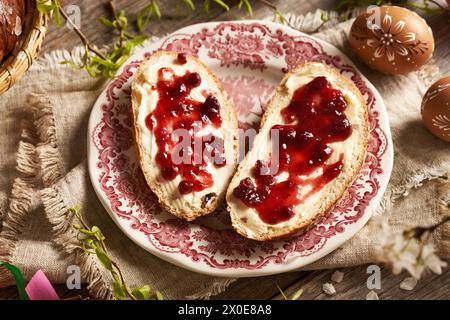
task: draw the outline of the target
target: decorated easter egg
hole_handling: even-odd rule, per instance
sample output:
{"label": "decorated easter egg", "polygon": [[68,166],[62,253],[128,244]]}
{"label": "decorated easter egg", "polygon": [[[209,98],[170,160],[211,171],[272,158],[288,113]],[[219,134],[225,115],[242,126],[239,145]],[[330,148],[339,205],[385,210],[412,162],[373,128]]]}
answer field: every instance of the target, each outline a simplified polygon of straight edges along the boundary
{"label": "decorated easter egg", "polygon": [[421,112],[423,120],[428,130],[440,139],[450,142],[450,76],[448,76],[439,80],[430,87],[424,96],[422,103]]}
{"label": "decorated easter egg", "polygon": [[356,18],[351,28],[349,36],[349,42],[353,50],[362,62],[366,64],[371,68],[386,74],[404,74],[418,69],[430,59],[434,50],[434,40],[432,32],[426,21],[413,11],[401,7],[393,6],[380,6],[382,7],[371,6],[362,14]]}

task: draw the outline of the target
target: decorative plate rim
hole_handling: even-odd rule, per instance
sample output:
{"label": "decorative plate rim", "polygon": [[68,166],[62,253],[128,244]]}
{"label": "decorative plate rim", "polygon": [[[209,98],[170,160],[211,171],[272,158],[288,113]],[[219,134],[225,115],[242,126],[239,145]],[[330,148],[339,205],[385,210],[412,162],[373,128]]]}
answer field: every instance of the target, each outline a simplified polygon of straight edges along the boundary
{"label": "decorative plate rim", "polygon": [[326,55],[333,51],[332,57],[337,57],[345,61],[345,65],[352,69],[373,96],[374,100],[374,108],[378,114],[378,127],[384,134],[386,149],[380,154],[380,165],[383,171],[379,177],[379,184],[376,194],[369,201],[366,208],[362,209],[362,215],[353,223],[347,226],[343,233],[338,232],[326,240],[323,245],[314,252],[306,256],[286,257],[279,263],[267,263],[253,269],[239,268],[233,268],[233,261],[229,261],[229,268],[218,268],[204,261],[192,261],[201,258],[185,256],[179,253],[170,253],[162,251],[148,244],[148,239],[143,237],[138,231],[130,228],[130,223],[123,220],[114,213],[111,207],[111,199],[107,198],[98,181],[98,164],[99,150],[96,145],[94,134],[99,129],[100,111],[111,85],[116,79],[107,84],[92,109],[88,126],[88,159],[89,175],[95,191],[100,201],[119,228],[134,242],[150,253],[171,263],[194,272],[217,276],[240,277],[260,276],[285,272],[295,270],[311,263],[327,255],[342,245],[352,237],[365,225],[372,215],[386,189],[393,166],[393,147],[387,111],[380,94],[376,89],[348,58],[338,49],[332,45],[322,40],[277,23],[255,20],[247,20],[243,21],[231,21],[200,23],[183,28],[137,51],[123,66],[116,75],[128,74],[128,78],[120,80],[123,85],[132,75],[130,65],[136,65],[136,60],[141,59],[145,52],[156,50],[172,37],[185,34],[194,34],[194,30],[207,30],[216,28],[222,25],[238,25],[243,26],[260,25],[286,34],[295,38],[301,37],[317,44],[322,47]]}

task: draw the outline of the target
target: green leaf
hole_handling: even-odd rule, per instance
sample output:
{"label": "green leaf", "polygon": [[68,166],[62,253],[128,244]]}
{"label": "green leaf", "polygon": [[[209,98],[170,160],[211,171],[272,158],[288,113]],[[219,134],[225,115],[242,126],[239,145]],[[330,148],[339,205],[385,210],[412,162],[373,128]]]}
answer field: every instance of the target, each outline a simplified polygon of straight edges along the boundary
{"label": "green leaf", "polygon": [[155,293],[157,301],[158,300],[164,300],[164,298],[161,292],[160,291],[156,291]]}
{"label": "green leaf", "polygon": [[54,7],[55,5],[54,12],[55,21],[57,25],[57,26],[61,27],[62,25],[60,10],[60,7],[59,0],[53,0],[54,2]]}
{"label": "green leaf", "polygon": [[110,20],[106,18],[102,17],[101,17],[97,19],[98,22],[103,25],[107,27],[113,27],[113,21]]}
{"label": "green leaf", "polygon": [[89,247],[92,248],[96,248],[100,246],[100,244],[95,240],[91,238],[88,238],[82,241]]}
{"label": "green leaf", "polygon": [[150,300],[152,291],[150,287],[151,286],[145,285],[144,286],[136,288],[132,291],[132,295],[138,299],[139,300]]}
{"label": "green leaf", "polygon": [[183,1],[187,8],[193,11],[195,11],[196,8],[195,7],[194,2],[193,4],[192,0],[183,0]]}
{"label": "green leaf", "polygon": [[121,277],[120,276],[118,272],[119,271],[116,271],[115,269],[111,271],[111,275],[115,282],[117,282],[122,283]]}
{"label": "green leaf", "polygon": [[158,19],[159,21],[161,18],[161,14],[160,9],[156,1],[154,0],[152,0],[151,4],[153,11],[153,12]]}
{"label": "green leaf", "polygon": [[101,231],[97,226],[93,226],[91,229],[91,231],[92,231],[95,238],[99,241],[104,241],[106,239],[104,235],[103,235]]}
{"label": "green leaf", "polygon": [[4,262],[0,261],[0,266],[2,266],[11,272],[15,280],[18,291],[19,297],[22,300],[29,300],[29,298],[25,290],[25,279],[21,270],[17,267],[11,264]]}
{"label": "green leaf", "polygon": [[97,247],[95,251],[97,257],[100,262],[107,270],[111,271],[113,269],[111,260],[109,257],[101,247]]}
{"label": "green leaf", "polygon": [[248,15],[251,16],[253,16],[253,10],[251,5],[248,0],[244,0],[244,5],[246,6]]}
{"label": "green leaf", "polygon": [[[104,242],[105,238],[98,226],[88,227],[84,222],[83,226],[77,225],[73,225],[77,232],[77,237],[80,242],[80,246],[84,254],[95,254],[98,260],[102,266],[109,270],[113,280],[114,297],[119,300],[125,300],[129,298],[147,300],[153,298],[163,301],[163,296],[159,291],[152,293],[151,287],[147,285],[135,288],[132,292],[126,285],[122,277],[121,272],[118,266],[112,262],[111,258],[107,254]],[[137,36],[128,42],[125,47],[121,47],[115,46],[113,51],[107,55],[108,59],[102,59],[97,56],[92,57],[90,63],[85,66],[86,71],[93,76],[101,74],[107,77],[113,77],[122,60],[126,58],[125,54],[129,51],[127,48],[132,48],[134,44],[144,40],[144,36]],[[70,212],[74,213],[81,219],[79,207],[69,208]],[[112,61],[111,56],[118,57]],[[80,235],[84,237],[80,239]]]}
{"label": "green leaf", "polygon": [[238,6],[240,10],[243,4],[246,7],[247,13],[249,16],[253,16],[253,10],[251,5],[248,0],[241,0]]}
{"label": "green leaf", "polygon": [[81,210],[80,206],[77,205],[77,206],[72,207],[68,209],[68,212],[73,214],[77,217],[81,216],[80,215],[80,210]]}
{"label": "green leaf", "polygon": [[120,282],[116,281],[112,283],[114,284],[113,285],[114,295],[117,300],[126,300],[127,298],[126,289],[124,285]]}
{"label": "green leaf", "polygon": [[38,1],[37,2],[37,8],[39,12],[43,14],[47,14],[51,13],[54,9],[54,7],[53,5],[49,5],[44,2]]}
{"label": "green leaf", "polygon": [[94,232],[90,231],[92,230],[83,229],[85,228],[81,228],[77,230],[82,234],[90,236],[94,236]]}
{"label": "green leaf", "polygon": [[104,66],[108,68],[114,68],[115,66],[114,62],[110,61],[111,60],[106,60],[97,56],[92,56],[91,59],[91,61],[95,62],[99,65]]}
{"label": "green leaf", "polygon": [[122,53],[122,48],[119,48],[116,44],[113,46],[113,50],[108,53],[108,58],[113,59],[114,59]]}
{"label": "green leaf", "polygon": [[[129,57],[129,55],[125,55],[123,56],[122,56],[118,59],[116,63],[118,67],[119,66],[122,65]],[[110,70],[114,72],[117,70]]]}
{"label": "green leaf", "polygon": [[302,295],[304,291],[303,289],[300,289],[294,293],[291,298],[291,300],[296,300]]}
{"label": "green leaf", "polygon": [[151,4],[146,6],[137,13],[137,18],[136,24],[139,31],[142,32],[148,24],[150,20],[153,13],[152,5]]}
{"label": "green leaf", "polygon": [[321,19],[323,22],[327,22],[329,21],[329,17],[326,13],[322,12],[324,13],[321,13]]}
{"label": "green leaf", "polygon": [[221,0],[213,0],[215,3],[219,5],[227,11],[231,10],[230,9],[228,5],[224,2]]}
{"label": "green leaf", "polygon": [[204,0],[203,5],[203,11],[206,13],[204,14],[209,14],[210,6],[210,1],[208,0]]}
{"label": "green leaf", "polygon": [[[80,66],[74,62],[72,61],[66,60],[62,60],[64,61],[60,61],[59,64],[64,65],[69,65],[71,68],[75,69],[79,69]],[[79,225],[77,224],[72,226],[76,229],[80,229],[83,228]]]}
{"label": "green leaf", "polygon": [[277,9],[274,13],[273,21],[276,22],[278,18],[279,20],[279,22],[283,24],[285,23],[285,19],[282,13]]}
{"label": "green leaf", "polygon": [[117,20],[117,22],[121,25],[123,29],[126,29],[128,25],[128,20],[126,16],[125,15],[124,11],[122,9],[119,14],[116,20]]}
{"label": "green leaf", "polygon": [[48,15],[52,13],[54,14],[55,21],[59,28],[62,24],[60,12],[60,7],[59,0],[53,0],[50,2],[46,0],[37,0],[36,3],[36,7],[40,13]]}
{"label": "green leaf", "polygon": [[[88,64],[89,56],[89,49],[86,44],[85,49],[82,59],[83,64],[82,67],[84,67]],[[80,219],[79,220],[81,219],[80,210],[78,210],[78,216],[76,216]]]}
{"label": "green leaf", "polygon": [[137,46],[141,44],[146,40],[150,37],[149,36],[144,34],[142,35],[136,36],[132,39],[129,40],[129,42],[135,46]]}

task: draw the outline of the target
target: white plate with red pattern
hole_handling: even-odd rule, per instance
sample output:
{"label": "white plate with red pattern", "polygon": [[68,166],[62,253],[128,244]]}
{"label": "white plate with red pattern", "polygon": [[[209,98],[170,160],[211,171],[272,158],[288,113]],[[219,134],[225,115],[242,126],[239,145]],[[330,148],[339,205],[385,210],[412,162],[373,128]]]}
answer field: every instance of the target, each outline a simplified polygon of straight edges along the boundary
{"label": "white plate with red pattern", "polygon": [[[328,43],[279,24],[259,21],[235,21],[198,24],[184,28],[141,50],[130,58],[119,71],[116,79],[112,81],[101,94],[92,110],[88,131],[88,151],[90,179],[101,202],[121,230],[132,240],[150,253],[176,265],[193,271],[216,276],[241,277],[274,274],[294,270],[318,260],[342,245],[362,228],[377,207],[388,183],[393,163],[393,150],[387,113],[380,94],[345,55]],[[291,239],[268,242],[257,242],[246,239],[234,232],[224,205],[212,214],[189,223],[176,218],[159,207],[156,199],[147,185],[139,167],[134,151],[130,107],[130,86],[133,76],[143,58],[160,49],[180,51],[196,55],[216,73],[235,102],[241,128],[257,127],[265,106],[286,71],[306,61],[319,61],[333,66],[357,85],[366,99],[369,111],[370,134],[368,149],[363,167],[342,198],[329,213],[307,232]]]}

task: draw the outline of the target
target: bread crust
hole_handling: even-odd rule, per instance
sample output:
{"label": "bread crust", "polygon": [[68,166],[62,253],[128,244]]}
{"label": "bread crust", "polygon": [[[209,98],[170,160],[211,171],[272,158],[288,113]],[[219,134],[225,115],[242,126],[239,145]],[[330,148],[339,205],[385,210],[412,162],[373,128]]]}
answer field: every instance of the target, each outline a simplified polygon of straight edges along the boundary
{"label": "bread crust", "polygon": [[[160,57],[169,56],[176,60],[178,52],[166,51],[158,51],[143,61],[135,76],[132,86],[132,106],[135,147],[136,152],[142,171],[149,186],[152,191],[157,197],[160,205],[167,211],[180,218],[190,221],[213,212],[221,204],[225,197],[226,189],[220,191],[210,203],[201,210],[188,205],[188,207],[182,210],[172,204],[173,201],[161,187],[161,182],[156,181],[149,172],[149,165],[157,166],[153,159],[150,161],[144,159],[145,152],[142,147],[142,143],[140,140],[140,130],[137,124],[137,119],[139,111],[139,98],[137,92],[136,86],[143,81],[146,65],[156,62]],[[238,126],[237,114],[233,105],[221,83],[208,67],[194,56],[188,55],[187,59],[195,64],[197,68],[202,68],[213,80],[216,86],[216,89],[226,102],[225,105],[221,104],[221,115],[223,116],[222,110],[224,110],[226,116],[221,125],[231,126],[229,131],[233,136],[233,163],[227,163],[227,166],[232,166],[232,174],[237,169],[238,145],[238,141],[235,136]],[[227,186],[233,174],[227,177]],[[226,149],[225,152],[230,152]]]}
{"label": "bread crust", "polygon": [[338,188],[332,192],[331,197],[327,194],[321,197],[317,202],[322,204],[312,218],[304,220],[301,224],[289,226],[285,228],[280,232],[267,233],[255,236],[248,235],[244,227],[233,210],[230,205],[230,201],[239,201],[234,197],[233,192],[234,187],[240,182],[242,171],[249,165],[253,166],[254,164],[248,163],[250,151],[239,165],[237,171],[232,180],[227,191],[227,196],[228,210],[230,213],[233,227],[241,235],[248,238],[259,241],[268,241],[276,239],[285,238],[307,231],[339,201],[358,173],[364,161],[368,142],[368,138],[369,128],[367,107],[363,96],[355,84],[342,75],[334,68],[324,64],[316,62],[307,62],[298,66],[285,75],[279,84],[276,91],[269,104],[261,120],[260,129],[264,127],[270,115],[275,112],[280,112],[284,105],[281,106],[277,105],[278,94],[284,90],[286,81],[292,74],[301,73],[303,69],[307,69],[309,66],[320,65],[326,70],[326,74],[333,75],[341,82],[346,84],[356,96],[363,109],[359,132],[362,136],[357,146],[358,154],[351,167],[348,173],[343,179]]}

